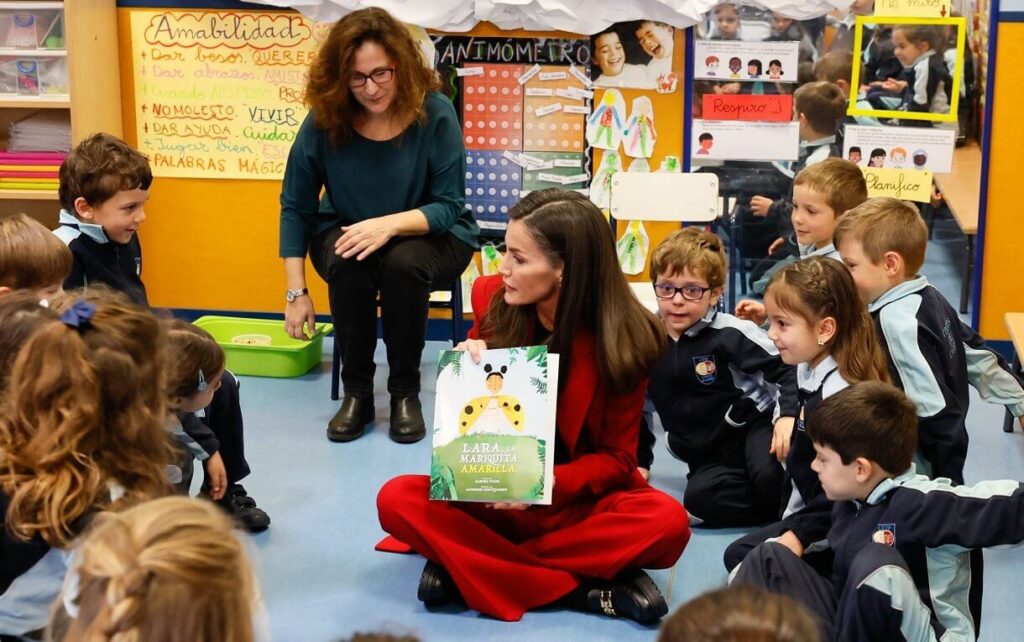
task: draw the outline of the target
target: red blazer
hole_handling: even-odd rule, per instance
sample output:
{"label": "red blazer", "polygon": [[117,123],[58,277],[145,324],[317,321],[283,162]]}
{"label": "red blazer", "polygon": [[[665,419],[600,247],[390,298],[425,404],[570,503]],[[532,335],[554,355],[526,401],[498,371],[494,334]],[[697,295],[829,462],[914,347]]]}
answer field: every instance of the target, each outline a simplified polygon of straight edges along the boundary
{"label": "red blazer", "polygon": [[[569,369],[565,388],[559,391],[557,415],[557,431],[569,455],[570,462],[555,465],[554,506],[563,505],[589,497],[601,497],[614,490],[634,488],[647,485],[637,471],[636,455],[641,417],[646,391],[646,378],[628,393],[611,394],[601,379],[596,353],[595,337],[589,332],[579,332],[574,340],[571,363],[560,363],[560,369]],[[469,338],[480,339],[481,321],[493,296],[503,287],[501,275],[479,277],[473,285],[472,304],[475,320]]]}

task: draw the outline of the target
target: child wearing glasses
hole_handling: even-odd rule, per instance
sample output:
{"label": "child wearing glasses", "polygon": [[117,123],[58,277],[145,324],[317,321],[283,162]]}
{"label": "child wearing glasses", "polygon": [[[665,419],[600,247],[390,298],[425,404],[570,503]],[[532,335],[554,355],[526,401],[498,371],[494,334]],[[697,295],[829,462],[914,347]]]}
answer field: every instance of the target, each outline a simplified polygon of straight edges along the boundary
{"label": "child wearing glasses", "polygon": [[[669,338],[667,350],[654,367],[647,393],[666,431],[668,451],[690,467],[683,502],[691,516],[692,523],[710,527],[752,526],[778,518],[784,470],[770,451],[773,431],[773,411],[778,401],[780,412],[777,421],[793,423],[797,408],[795,369],[784,364],[775,346],[755,324],[718,310],[727,271],[723,244],[716,235],[691,226],[674,232],[653,251],[651,273],[660,315]],[[644,475],[652,466],[654,437],[649,425],[643,426],[637,458]],[[792,391],[780,399],[780,390]]]}

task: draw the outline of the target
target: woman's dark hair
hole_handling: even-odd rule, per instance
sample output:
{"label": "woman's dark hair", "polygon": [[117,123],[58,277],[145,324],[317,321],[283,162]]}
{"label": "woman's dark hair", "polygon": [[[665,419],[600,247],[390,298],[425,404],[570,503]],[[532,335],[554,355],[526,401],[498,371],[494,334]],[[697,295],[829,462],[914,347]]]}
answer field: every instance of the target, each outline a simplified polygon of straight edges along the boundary
{"label": "woman's dark hair", "polygon": [[340,145],[351,138],[355,118],[364,110],[353,95],[349,83],[356,52],[364,43],[373,42],[383,48],[395,70],[393,81],[397,90],[390,109],[397,122],[426,122],[424,100],[430,91],[440,89],[440,83],[434,71],[424,64],[417,46],[407,28],[386,11],[379,8],[368,8],[352,12],[337,22],[329,33],[310,69],[306,87],[305,100],[313,114],[317,126],[328,131],[333,145]]}
{"label": "woman's dark hair", "polygon": [[[613,392],[626,392],[647,376],[666,345],[665,331],[657,318],[643,307],[629,288],[620,268],[610,227],[600,210],[587,198],[576,192],[558,189],[532,191],[509,211],[509,220],[521,222],[551,263],[564,270],[553,330],[548,342],[549,349],[561,357],[560,388],[567,380],[574,336],[583,331],[595,334],[597,358],[601,377]],[[503,286],[491,301],[481,325],[481,334],[492,347],[527,346],[532,341],[537,315],[534,305],[513,306],[505,303]]]}

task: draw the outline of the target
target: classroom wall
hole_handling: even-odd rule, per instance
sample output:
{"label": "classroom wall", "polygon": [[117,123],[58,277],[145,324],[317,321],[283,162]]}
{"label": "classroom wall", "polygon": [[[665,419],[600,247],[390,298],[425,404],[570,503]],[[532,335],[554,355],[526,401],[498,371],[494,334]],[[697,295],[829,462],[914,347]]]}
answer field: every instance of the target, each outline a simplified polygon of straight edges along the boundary
{"label": "classroom wall", "polygon": [[1021,152],[1024,141],[1024,120],[1020,114],[1020,107],[1024,102],[1024,87],[1017,77],[1012,62],[1024,59],[1024,15],[1018,15],[1015,22],[1003,21],[998,26],[996,59],[997,69],[993,86],[993,94],[988,184],[988,201],[985,219],[979,316],[979,332],[988,340],[1007,340],[1008,336],[1003,320],[1004,313],[1012,311],[1024,311],[1024,281],[1020,273],[1022,244],[1024,240],[1024,218],[1021,214],[1021,171],[1023,166]]}
{"label": "classroom wall", "polygon": [[[278,252],[279,181],[226,179],[164,178],[155,179],[146,209],[148,219],[139,234],[145,251],[144,275],[151,303],[160,307],[251,312],[283,312],[285,282]],[[654,105],[658,139],[650,165],[656,170],[665,155],[683,156],[683,83],[681,79],[676,93],[667,94],[622,89],[628,108],[633,98],[644,93],[650,96]],[[129,143],[136,145],[136,104],[131,50],[130,15],[147,9],[122,8],[117,11],[125,136]],[[515,37],[585,37],[563,32],[504,31],[484,22],[465,35]],[[307,263],[307,283],[319,313],[327,313],[326,286]],[[675,68],[682,71],[684,45],[681,31],[677,31]],[[672,229],[650,227],[652,247]]]}

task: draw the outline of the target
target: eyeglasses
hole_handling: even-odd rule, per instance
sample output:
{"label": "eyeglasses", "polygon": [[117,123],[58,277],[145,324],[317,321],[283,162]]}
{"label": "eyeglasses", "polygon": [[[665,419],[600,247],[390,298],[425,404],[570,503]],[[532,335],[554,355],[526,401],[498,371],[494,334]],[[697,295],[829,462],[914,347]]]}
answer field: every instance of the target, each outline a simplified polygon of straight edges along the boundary
{"label": "eyeglasses", "polygon": [[389,83],[394,78],[395,69],[390,67],[378,69],[367,75],[357,72],[351,72],[349,79],[349,86],[355,88],[364,86],[368,80],[373,80],[374,83],[378,85]]}
{"label": "eyeglasses", "polygon": [[704,287],[693,285],[689,285],[681,287],[676,287],[670,284],[654,284],[654,290],[656,298],[667,299],[671,299],[675,297],[676,293],[681,293],[683,298],[690,301],[698,301],[702,299],[705,293],[713,289],[709,287]]}

